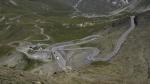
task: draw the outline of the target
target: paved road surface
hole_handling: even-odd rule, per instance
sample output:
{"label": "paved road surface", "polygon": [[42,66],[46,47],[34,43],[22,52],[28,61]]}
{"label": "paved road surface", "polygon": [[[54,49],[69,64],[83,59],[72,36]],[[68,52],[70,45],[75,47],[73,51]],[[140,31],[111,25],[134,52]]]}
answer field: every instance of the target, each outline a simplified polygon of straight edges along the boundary
{"label": "paved road surface", "polygon": [[0,22],[4,21],[6,17],[4,16],[0,18]]}
{"label": "paved road surface", "polygon": [[[79,48],[71,48],[73,49],[69,48],[67,50],[67,47],[75,46],[79,45],[84,44],[97,39],[98,37],[98,35],[93,35],[91,36],[86,37],[82,39],[81,39],[75,43],[68,44],[57,46],[52,48],[52,53],[57,62],[62,69],[64,70],[68,69],[68,65],[67,67],[66,64],[67,60],[64,59],[62,54],[59,52],[58,51],[62,50],[60,51],[70,50],[82,50],[86,49],[87,50],[91,50],[92,49],[93,50],[94,48],[95,52],[91,54],[88,54],[90,55],[86,57],[88,57],[88,60],[91,56],[92,55],[97,55],[99,52],[100,51],[96,48],[91,47]],[[69,69],[71,69],[70,66]]]}
{"label": "paved road surface", "polygon": [[99,55],[101,56],[95,57],[93,57],[92,60],[95,61],[108,61],[109,60],[118,53],[121,48],[121,47],[126,40],[130,32],[135,28],[135,24],[134,20],[135,16],[132,16],[130,17],[131,21],[131,25],[129,29],[121,35],[121,36],[116,43],[116,44],[113,51],[107,55],[105,56]]}
{"label": "paved road surface", "polygon": [[76,17],[77,16],[73,16],[76,15],[76,14],[81,12],[78,8],[80,4],[83,0],[78,0],[77,2],[73,7],[75,11],[74,10],[73,15],[72,17]]}
{"label": "paved road surface", "polygon": [[44,36],[45,38],[46,39],[38,40],[32,40],[35,41],[46,41],[50,40],[50,36],[46,34],[45,33],[44,28],[39,27],[37,24],[35,25],[34,26],[34,27],[39,29],[40,30],[40,34]]}
{"label": "paved road surface", "polygon": [[[88,50],[93,52],[91,53],[87,52],[89,53],[86,60],[93,61],[107,61],[109,60],[118,53],[121,47],[125,41],[126,41],[127,37],[131,31],[135,28],[134,20],[135,16],[132,16],[130,17],[131,21],[131,25],[129,29],[121,35],[121,37],[117,40],[116,45],[114,48],[114,50],[112,52],[105,56],[99,55],[98,57],[99,51],[99,49],[93,47],[77,48],[67,48],[70,47],[75,46],[83,44],[96,40],[96,39],[100,37],[97,35],[93,35],[86,37],[85,38],[73,41],[66,42],[62,43],[59,43],[51,47],[46,48],[48,49],[42,50],[42,51],[46,53],[46,52],[48,53],[52,53],[57,62],[59,66],[60,67],[64,70],[69,69],[67,68],[72,69],[66,65],[67,61],[63,56],[65,54],[60,53],[60,51],[64,51],[69,50],[67,51],[71,50],[69,51],[74,50]],[[23,51],[24,53],[32,58],[32,57],[36,59],[38,58],[39,59],[43,59],[44,57],[47,59],[48,59],[48,56],[43,56],[43,58],[42,57],[40,54],[38,56],[37,54],[32,56],[32,55],[29,54],[25,51],[27,50]],[[44,33],[42,29],[41,34],[45,34]],[[45,54],[43,55],[47,55],[49,54]]]}

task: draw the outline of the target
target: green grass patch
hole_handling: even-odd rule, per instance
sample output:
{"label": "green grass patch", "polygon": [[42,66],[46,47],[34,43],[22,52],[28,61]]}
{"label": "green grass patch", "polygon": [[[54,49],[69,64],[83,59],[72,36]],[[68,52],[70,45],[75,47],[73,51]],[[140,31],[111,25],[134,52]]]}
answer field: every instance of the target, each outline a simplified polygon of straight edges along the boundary
{"label": "green grass patch", "polygon": [[25,71],[30,70],[34,68],[43,64],[41,61],[29,59],[25,56],[24,57],[24,58],[27,62],[26,66],[24,68]]}
{"label": "green grass patch", "polygon": [[0,45],[0,57],[4,56],[5,55],[10,53],[10,51],[11,51],[15,48],[10,47],[6,45],[2,45],[1,47]]}
{"label": "green grass patch", "polygon": [[106,61],[94,61],[96,62],[92,62],[91,65],[94,66],[106,66],[110,64],[110,62]]}

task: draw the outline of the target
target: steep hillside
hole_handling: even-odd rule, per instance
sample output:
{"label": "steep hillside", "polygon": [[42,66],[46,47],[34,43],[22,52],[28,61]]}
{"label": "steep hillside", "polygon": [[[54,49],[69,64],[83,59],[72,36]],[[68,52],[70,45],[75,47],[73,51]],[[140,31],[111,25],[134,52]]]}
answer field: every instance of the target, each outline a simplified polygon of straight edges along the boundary
{"label": "steep hillside", "polygon": [[43,14],[47,13],[45,14],[52,13],[57,14],[61,12],[61,13],[65,12],[63,13],[70,11],[71,9],[71,7],[67,6],[65,3],[61,2],[58,0],[41,0],[43,1],[39,0],[20,0],[22,1],[18,0],[3,0],[1,1],[0,2],[1,8],[0,12],[3,13],[19,13],[24,14],[22,13],[33,14],[38,14],[38,13],[40,14],[45,13]]}
{"label": "steep hillside", "polygon": [[[150,59],[149,55],[150,49],[150,32],[150,10],[149,12],[150,0],[0,0],[0,84],[57,84],[150,84]],[[126,35],[123,34],[131,28],[134,22],[136,27],[131,31],[125,40],[120,47],[119,51],[110,59],[106,61],[95,61],[94,57],[104,57],[108,55],[113,51],[119,38]],[[135,16],[135,18],[130,18],[130,16]],[[65,66],[67,69],[62,68]],[[75,46],[69,46],[67,45],[73,45]],[[81,44],[79,45],[74,45],[75,44]],[[85,17],[89,15],[90,17]]]}
{"label": "steep hillside", "polygon": [[144,12],[150,10],[150,1],[148,0],[142,0],[135,6],[135,10],[138,12]]}
{"label": "steep hillside", "polygon": [[53,84],[52,80],[51,82],[46,81],[46,77],[42,77],[42,78],[37,75],[35,75],[30,73],[17,70],[15,70],[8,68],[4,67],[0,67],[0,83],[3,84]]}
{"label": "steep hillside", "polygon": [[[77,70],[66,74],[65,73],[59,74],[56,76],[55,76],[54,80],[56,80],[58,84],[101,84],[148,84],[150,83],[149,74],[150,70],[149,69],[149,61],[150,63],[149,57],[150,59],[149,55],[150,47],[149,48],[150,42],[149,44],[150,39],[149,34],[150,36],[149,30],[150,32],[150,15],[149,17],[150,12],[148,12],[141,14],[137,15],[138,17],[138,24],[135,30],[132,32],[123,46],[120,51],[119,54],[112,58],[113,59],[107,62],[95,62],[90,65]],[[92,43],[91,45],[99,46],[102,48],[103,46],[108,47],[110,41],[108,41],[114,39],[114,35],[117,34],[117,31],[120,32],[119,29],[115,30],[116,29],[112,29],[114,30],[113,32],[109,32],[106,36],[104,36],[106,41],[102,42],[103,40],[102,38],[101,41]],[[108,38],[110,39],[107,39],[107,35],[108,35]],[[103,48],[106,49],[108,48]]]}
{"label": "steep hillside", "polygon": [[95,1],[89,0],[83,0],[80,4],[78,8],[84,13],[86,13],[93,14],[91,13],[98,14],[107,14],[112,11],[117,10],[115,9],[121,8],[125,6],[125,4],[124,4],[120,1],[119,0],[117,1],[113,0],[115,1],[111,0],[93,0]]}
{"label": "steep hillside", "polygon": [[62,0],[65,2],[70,5],[72,5],[76,11],[82,14],[92,15],[96,14],[94,15],[104,15],[108,14],[107,15],[111,12],[117,10],[121,10],[125,8],[125,7],[130,5],[131,4],[135,3],[136,2],[140,2],[137,0],[93,0],[95,1],[91,0]]}

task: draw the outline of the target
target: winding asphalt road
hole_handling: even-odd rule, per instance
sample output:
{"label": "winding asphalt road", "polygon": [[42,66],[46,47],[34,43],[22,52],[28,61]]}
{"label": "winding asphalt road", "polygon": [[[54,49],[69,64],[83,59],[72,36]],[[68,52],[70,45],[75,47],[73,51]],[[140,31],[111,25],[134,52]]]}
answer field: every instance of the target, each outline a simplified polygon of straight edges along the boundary
{"label": "winding asphalt road", "polygon": [[131,21],[131,25],[129,29],[121,35],[121,36],[117,41],[113,51],[107,55],[105,56],[100,55],[97,57],[95,57],[99,54],[99,50],[95,48],[91,47],[82,48],[70,49],[63,49],[66,47],[78,45],[86,43],[90,41],[92,41],[96,39],[95,36],[91,36],[84,38],[79,41],[79,44],[78,42],[73,44],[65,45],[63,45],[55,47],[52,48],[52,52],[60,67],[64,70],[68,69],[67,68],[66,65],[66,61],[63,57],[58,51],[59,50],[72,50],[81,49],[79,50],[86,49],[95,49],[95,52],[91,54],[93,55],[91,55],[87,56],[87,59],[93,61],[107,61],[109,60],[118,53],[121,48],[121,47],[126,40],[130,32],[135,28],[135,24],[134,20],[135,16],[132,16],[130,17]]}
{"label": "winding asphalt road", "polygon": [[[81,50],[85,49],[88,50],[95,49],[95,51],[92,55],[96,55],[100,52],[99,51],[97,48],[92,47],[78,48],[74,48],[70,49],[72,48],[65,49],[68,47],[75,46],[87,43],[91,41],[97,40],[96,39],[100,36],[96,35],[91,35],[93,36],[89,36],[85,38],[81,39],[75,43],[67,44],[54,47],[50,50],[52,50],[52,53],[54,57],[59,65],[63,70],[71,69],[69,65],[69,69],[67,65],[66,67],[66,61],[68,61],[64,59],[63,56],[59,51],[62,50],[60,51],[71,50]],[[91,55],[89,56],[88,57],[92,56]]]}
{"label": "winding asphalt road", "polygon": [[97,61],[106,61],[111,60],[111,58],[117,54],[121,48],[121,47],[126,40],[129,34],[135,27],[135,21],[134,23],[135,16],[131,16],[130,18],[131,20],[130,24],[131,23],[130,27],[127,31],[123,33],[119,39],[118,39],[114,48],[113,51],[105,56],[99,55],[98,57],[94,57],[90,60]]}
{"label": "winding asphalt road", "polygon": [[74,14],[80,12],[80,9],[79,11],[78,7],[83,0],[78,0],[77,3],[72,7],[75,9]]}
{"label": "winding asphalt road", "polygon": [[36,25],[34,25],[34,27],[39,29],[40,30],[40,34],[46,37],[44,38],[46,39],[38,40],[31,40],[34,41],[49,41],[50,40],[50,36],[46,34],[45,33],[44,28],[39,27],[36,23]]}
{"label": "winding asphalt road", "polygon": [[6,17],[4,16],[0,18],[0,22],[4,21]]}
{"label": "winding asphalt road", "polygon": [[[98,55],[100,51],[98,51],[100,50],[94,47],[90,47],[78,48],[67,48],[70,47],[75,46],[87,43],[95,40],[99,38],[99,35],[92,35],[78,40],[61,43],[57,43],[59,44],[53,45],[51,48],[51,46],[43,50],[38,51],[41,52],[43,52],[38,54],[37,53],[34,55],[33,56],[27,53],[25,49],[25,51],[22,51],[27,55],[32,58],[32,56],[34,60],[34,58],[37,59],[41,59],[43,61],[42,59],[44,58],[45,60],[45,58],[48,59],[49,52],[50,54],[51,52],[57,62],[60,68],[62,68],[64,71],[72,68],[70,66],[68,67],[66,63],[67,63],[67,61],[63,56],[63,54],[59,51],[79,50],[88,50],[93,52],[89,54],[88,53],[87,60],[92,61],[106,61],[111,60],[111,58],[117,54],[121,48],[121,47],[126,40],[129,34],[135,27],[135,21],[134,23],[135,16],[132,16],[130,17],[131,21],[131,25],[129,29],[121,35],[121,36],[116,42],[116,44],[112,52],[106,55],[107,56],[99,55]],[[41,34],[45,35],[43,30],[41,30]],[[47,39],[49,39],[48,37]],[[19,48],[18,50],[20,50]],[[43,53],[43,55],[41,54]]]}

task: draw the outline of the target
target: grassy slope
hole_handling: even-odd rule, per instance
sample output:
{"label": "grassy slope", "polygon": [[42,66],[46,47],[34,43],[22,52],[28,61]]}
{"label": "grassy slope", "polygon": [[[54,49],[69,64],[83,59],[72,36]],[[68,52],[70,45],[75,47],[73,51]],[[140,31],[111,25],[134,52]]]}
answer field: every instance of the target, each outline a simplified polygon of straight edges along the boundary
{"label": "grassy slope", "polygon": [[52,82],[45,81],[47,80],[46,77],[42,77],[42,78],[37,75],[32,74],[27,72],[24,72],[19,70],[15,70],[3,67],[0,67],[0,78],[1,84],[55,84],[51,81]]}
{"label": "grassy slope", "polygon": [[[11,42],[16,41],[22,41],[27,38],[29,37],[31,37],[27,40],[30,41],[37,39],[42,39],[46,38],[44,37],[39,33],[41,31],[33,26],[36,24],[45,29],[45,33],[52,37],[51,41],[45,42],[50,44],[51,42],[55,43],[58,42],[62,42],[70,40],[78,39],[92,34],[98,32],[96,31],[105,30],[105,28],[108,24],[111,25],[111,18],[98,18],[90,19],[81,17],[75,18],[68,17],[65,13],[65,17],[63,11],[65,11],[67,10],[63,8],[61,9],[56,9],[62,12],[58,14],[56,11],[52,11],[56,8],[52,5],[51,6],[53,7],[50,12],[56,14],[55,15],[51,14],[48,14],[49,12],[42,9],[39,9],[40,6],[36,7],[40,2],[41,1],[35,3],[34,1],[22,1],[16,0],[19,4],[18,6],[14,6],[9,3],[6,3],[7,0],[5,0],[1,6],[4,9],[0,11],[0,18],[4,16],[7,18],[4,21],[0,22],[1,31],[0,32],[0,44],[2,45],[0,48],[0,56],[4,56],[8,54],[14,50],[14,48],[8,46],[4,46]],[[24,70],[28,70],[40,64],[41,63],[39,63],[35,61],[26,59],[28,64],[24,67]],[[76,26],[76,25],[81,23],[85,23],[86,22],[91,22],[95,24],[93,26],[81,27]],[[16,19],[11,21],[10,19],[17,16],[22,16],[18,19],[19,21],[18,23]],[[70,28],[67,28],[61,24],[69,24]],[[49,3],[45,1],[47,0],[43,0],[42,3]],[[36,12],[38,14],[32,14],[32,12]],[[8,30],[7,27],[10,26],[10,27]],[[44,23],[39,23],[41,22],[46,22]],[[40,20],[40,22],[37,21]],[[8,23],[10,24],[5,24]]]}
{"label": "grassy slope", "polygon": [[150,0],[141,0],[141,1],[137,7],[139,6],[140,7],[148,7],[150,4]]}
{"label": "grassy slope", "polygon": [[[74,71],[66,74],[64,73],[63,73],[56,75],[54,79],[56,80],[58,84],[100,84],[149,84],[149,66],[150,60],[149,62],[150,56],[149,58],[150,46],[149,48],[150,42],[149,44],[150,39],[149,37],[150,35],[149,30],[150,32],[149,14],[150,12],[146,12],[148,13],[138,15],[138,21],[139,23],[135,30],[131,33],[126,42],[117,56],[113,58],[110,62],[100,62],[92,63],[92,65],[84,67],[79,70]],[[101,44],[96,44],[99,45]]]}
{"label": "grassy slope", "polygon": [[18,0],[15,0],[15,1],[17,4],[17,6],[14,5],[9,2],[9,0],[4,0],[0,1],[1,8],[2,7],[0,12],[5,14],[6,13],[15,13],[13,12],[18,13],[24,14],[24,13],[28,14],[32,13],[30,14],[37,12],[35,13],[47,14],[45,13],[49,14],[48,13],[58,14],[59,12],[59,11],[63,13],[63,12],[67,12],[69,10],[70,12],[71,8],[71,7],[68,6],[58,0],[41,0],[43,1],[39,0],[20,0],[22,1]]}
{"label": "grassy slope", "polygon": [[[149,62],[149,31],[149,23],[145,24],[140,24],[136,30],[131,34],[128,40],[125,45],[117,56],[110,62],[95,62],[90,65],[91,66],[81,68],[81,70],[74,71],[66,74],[62,73],[53,78],[55,82],[56,80],[56,83],[67,84],[101,84],[121,84],[125,83],[130,84],[146,84],[149,74],[148,68]],[[110,51],[110,46],[113,47],[114,38],[115,39],[119,36],[121,31],[122,32],[126,29],[122,29],[120,28],[125,28],[121,26],[116,28],[112,28],[110,27],[112,26],[120,24],[121,23],[116,23],[108,22],[103,18],[96,19],[96,23],[94,26],[89,26],[84,28],[80,27],[76,27],[76,24],[81,23],[87,22],[91,22],[95,21],[95,19],[78,18],[72,19],[68,17],[65,17],[63,13],[62,15],[64,16],[49,16],[49,14],[45,13],[41,15],[36,15],[28,14],[31,10],[40,11],[36,9],[27,10],[29,9],[24,9],[23,13],[24,13],[22,18],[21,19],[20,23],[15,22],[11,23],[12,27],[10,30],[6,30],[7,24],[4,23],[7,22],[9,18],[14,17],[18,15],[22,15],[22,13],[19,8],[15,8],[9,9],[14,6],[9,6],[8,7],[7,5],[6,10],[0,11],[1,13],[1,18],[4,14],[7,18],[4,22],[0,23],[1,28],[0,37],[0,44],[6,44],[12,41],[21,40],[22,40],[29,36],[32,36],[32,39],[39,39],[43,38],[43,37],[39,35],[39,30],[38,30],[33,27],[36,22],[35,21],[35,20],[40,19],[47,22],[47,23],[38,23],[41,27],[45,27],[46,33],[53,37],[53,41],[56,42],[64,41],[81,38],[90,34],[102,32],[110,28],[111,28],[109,31],[105,37],[107,37],[108,38],[99,41],[95,43],[88,45],[97,46],[105,50],[106,53]],[[0,49],[0,56],[2,56],[9,53],[8,52],[13,49],[12,48],[8,46],[1,46]],[[62,23],[72,24],[71,25],[69,29],[63,26],[62,27]],[[145,18],[149,18],[150,17],[145,17],[140,19],[140,21],[144,21],[141,23],[148,22],[150,21],[145,21]],[[4,76],[2,77],[9,76],[15,76],[12,74],[4,74]],[[32,8],[32,6],[28,6],[26,7]],[[59,14],[55,12],[54,13],[55,15]],[[32,81],[33,80],[29,80],[28,82]],[[27,67],[25,68],[29,68],[31,67]],[[108,26],[106,25],[109,24]],[[142,26],[145,25],[147,26]]]}

